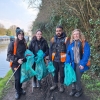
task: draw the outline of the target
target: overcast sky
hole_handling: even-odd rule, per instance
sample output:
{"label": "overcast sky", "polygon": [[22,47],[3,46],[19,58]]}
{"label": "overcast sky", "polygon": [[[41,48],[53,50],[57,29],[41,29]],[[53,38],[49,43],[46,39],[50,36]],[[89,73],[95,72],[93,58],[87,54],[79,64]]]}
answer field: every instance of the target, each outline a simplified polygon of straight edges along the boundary
{"label": "overcast sky", "polygon": [[38,9],[29,9],[28,7],[28,3],[24,0],[0,0],[0,23],[4,25],[5,28],[9,28],[11,25],[15,25],[18,26],[26,31],[28,31],[30,26],[31,26],[33,20],[34,21],[36,18],[38,13]]}

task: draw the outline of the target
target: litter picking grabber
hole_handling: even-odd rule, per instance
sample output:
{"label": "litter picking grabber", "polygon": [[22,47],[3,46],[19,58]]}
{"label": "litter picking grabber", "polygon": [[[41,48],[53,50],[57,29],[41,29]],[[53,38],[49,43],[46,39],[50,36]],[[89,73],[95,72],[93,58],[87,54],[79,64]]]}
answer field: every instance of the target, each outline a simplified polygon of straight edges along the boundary
{"label": "litter picking grabber", "polygon": [[[20,63],[17,68],[14,68],[15,71],[13,73],[9,79],[6,84],[7,85],[14,75],[19,68],[20,67]],[[28,54],[24,57],[27,58],[25,57],[30,56],[32,55]]]}
{"label": "litter picking grabber", "polygon": [[12,78],[20,66],[20,64],[15,70],[7,82],[6,84],[7,86],[9,82]]}

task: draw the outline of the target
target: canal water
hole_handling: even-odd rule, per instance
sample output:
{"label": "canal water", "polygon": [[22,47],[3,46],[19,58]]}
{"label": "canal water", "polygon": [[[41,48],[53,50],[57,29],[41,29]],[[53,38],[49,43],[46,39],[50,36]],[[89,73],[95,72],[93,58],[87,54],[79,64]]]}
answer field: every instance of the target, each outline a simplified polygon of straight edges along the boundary
{"label": "canal water", "polygon": [[10,69],[9,64],[9,63],[10,62],[6,61],[7,55],[7,50],[8,44],[0,44],[0,78],[3,78],[7,73]]}

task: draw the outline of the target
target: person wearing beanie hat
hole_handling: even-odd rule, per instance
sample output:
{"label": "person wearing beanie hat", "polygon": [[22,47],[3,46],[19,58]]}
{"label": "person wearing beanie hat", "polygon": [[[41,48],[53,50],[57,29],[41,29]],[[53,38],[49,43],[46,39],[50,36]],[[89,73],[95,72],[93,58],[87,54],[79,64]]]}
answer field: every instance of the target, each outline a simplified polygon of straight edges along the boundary
{"label": "person wearing beanie hat", "polygon": [[20,27],[16,27],[16,34],[20,29]]}
{"label": "person wearing beanie hat", "polygon": [[22,34],[24,37],[24,33],[23,30],[18,27],[16,29],[16,36],[18,37],[19,34]]}
{"label": "person wearing beanie hat", "polygon": [[[15,91],[16,89],[15,98],[16,100],[19,99],[22,94],[24,95],[26,93],[22,88],[22,83],[20,83],[20,81],[21,75],[20,77],[21,73],[21,66],[23,62],[27,62],[26,61],[24,57],[24,56],[26,49],[26,44],[24,36],[24,34],[23,30],[21,30],[18,26],[16,29],[16,35],[17,37],[15,41],[11,41],[8,47],[7,54],[7,58],[8,58],[11,63],[12,61],[12,66],[11,67],[13,72],[15,72],[16,68],[18,68],[15,74],[14,73],[15,83]],[[14,49],[15,45],[15,43],[17,48],[16,49],[16,54],[13,54]],[[17,67],[20,66],[19,68]]]}

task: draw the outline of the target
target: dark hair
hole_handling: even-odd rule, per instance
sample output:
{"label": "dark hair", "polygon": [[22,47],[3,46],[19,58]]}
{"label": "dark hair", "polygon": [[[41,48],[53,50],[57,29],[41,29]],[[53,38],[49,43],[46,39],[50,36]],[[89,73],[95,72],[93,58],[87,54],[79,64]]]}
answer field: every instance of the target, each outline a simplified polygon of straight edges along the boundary
{"label": "dark hair", "polygon": [[33,34],[32,39],[33,40],[36,36],[37,35]]}
{"label": "dark hair", "polygon": [[38,30],[37,28],[36,33],[39,31],[42,33],[42,32],[39,28]]}
{"label": "dark hair", "polygon": [[42,31],[39,29],[37,29],[35,33],[34,35],[33,33],[32,39],[36,38],[36,34],[39,30],[42,34]]}
{"label": "dark hair", "polygon": [[[15,41],[16,41],[17,45],[18,44],[20,40],[19,41],[18,36]],[[23,38],[23,42],[26,43],[26,41],[24,37]]]}
{"label": "dark hair", "polygon": [[59,26],[56,26],[56,28],[61,28],[63,31],[63,27],[61,25],[57,25]]}

